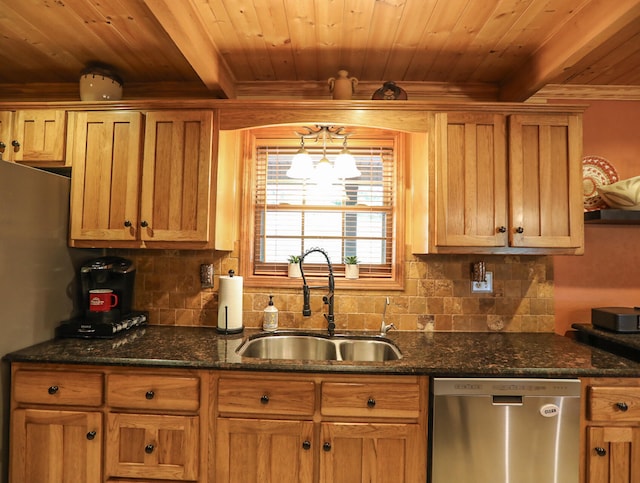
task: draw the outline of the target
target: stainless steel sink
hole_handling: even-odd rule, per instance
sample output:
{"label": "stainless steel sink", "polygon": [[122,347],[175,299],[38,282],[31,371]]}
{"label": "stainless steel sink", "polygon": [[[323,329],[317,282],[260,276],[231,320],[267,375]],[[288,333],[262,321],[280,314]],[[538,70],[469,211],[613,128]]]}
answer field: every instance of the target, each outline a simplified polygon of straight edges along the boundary
{"label": "stainless steel sink", "polygon": [[243,341],[237,351],[240,356],[263,359],[346,361],[358,361],[381,362],[397,360],[403,356],[397,346],[388,339],[378,336],[340,335],[331,336],[320,334],[288,332],[287,333],[260,334],[250,337]]}

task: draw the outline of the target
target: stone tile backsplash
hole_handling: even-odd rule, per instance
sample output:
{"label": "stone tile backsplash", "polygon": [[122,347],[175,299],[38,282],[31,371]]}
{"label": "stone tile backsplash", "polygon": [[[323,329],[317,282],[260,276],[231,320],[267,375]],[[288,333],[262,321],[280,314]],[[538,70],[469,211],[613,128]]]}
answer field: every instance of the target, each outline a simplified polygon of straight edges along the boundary
{"label": "stone tile backsplash", "polygon": [[[439,255],[417,256],[408,255],[405,261],[405,286],[403,291],[337,290],[335,296],[336,330],[379,330],[386,295],[391,298],[385,322],[392,323],[400,330],[554,332],[553,262],[550,256],[499,256]],[[217,327],[217,303],[218,277],[231,269],[238,270],[238,256],[236,252],[187,251],[177,250],[116,250],[116,254],[132,259],[137,267],[135,308],[150,311],[150,323],[162,325],[201,326]],[[323,316],[322,291],[313,291],[311,299],[312,317],[302,317],[302,289],[285,288],[272,290],[245,287],[243,298],[244,327],[261,327],[264,308],[268,302],[270,293],[274,294],[274,302],[279,311],[279,327],[284,328],[323,328],[326,324]],[[493,294],[471,294],[470,265],[477,260],[485,260],[487,271],[493,272]],[[214,263],[214,288],[200,288],[200,264]]]}

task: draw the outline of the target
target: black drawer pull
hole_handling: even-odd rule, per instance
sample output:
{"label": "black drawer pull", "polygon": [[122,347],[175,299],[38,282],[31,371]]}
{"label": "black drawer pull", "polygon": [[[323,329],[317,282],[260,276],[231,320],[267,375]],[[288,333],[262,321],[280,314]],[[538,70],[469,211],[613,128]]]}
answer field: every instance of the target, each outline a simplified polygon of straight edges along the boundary
{"label": "black drawer pull", "polygon": [[515,233],[522,234],[524,232],[524,228],[522,227],[517,227],[515,231],[517,232]]}
{"label": "black drawer pull", "polygon": [[265,394],[261,396],[260,401],[263,404],[268,404],[270,399],[269,400],[269,396]]}
{"label": "black drawer pull", "polygon": [[146,392],[145,397],[148,400],[152,400],[155,396],[155,394],[153,390],[150,390]]}
{"label": "black drawer pull", "polygon": [[327,452],[331,451],[331,443],[329,442],[324,442],[323,445],[323,449],[326,453]]}
{"label": "black drawer pull", "polygon": [[97,434],[96,431],[91,431],[86,434],[86,439],[89,440],[93,440]]}
{"label": "black drawer pull", "polygon": [[606,456],[607,452],[604,448],[600,447],[598,447],[594,448],[595,451],[598,456]]}
{"label": "black drawer pull", "polygon": [[616,402],[616,406],[620,411],[624,412],[628,410],[628,405],[624,402],[618,402],[617,404]]}
{"label": "black drawer pull", "polygon": [[147,444],[144,449],[145,453],[150,454],[154,451],[154,445],[150,444]]}
{"label": "black drawer pull", "polygon": [[48,389],[48,393],[51,395],[53,395],[57,393],[59,389],[59,387],[54,385],[55,386],[50,386]]}
{"label": "black drawer pull", "polygon": [[367,406],[370,408],[374,408],[376,404],[376,402],[374,398],[370,396],[367,402]]}
{"label": "black drawer pull", "polygon": [[302,443],[302,448],[305,450],[309,450],[311,448],[311,444],[310,441],[306,440]]}
{"label": "black drawer pull", "polygon": [[507,230],[505,226],[501,226],[496,230],[500,233],[505,233]]}

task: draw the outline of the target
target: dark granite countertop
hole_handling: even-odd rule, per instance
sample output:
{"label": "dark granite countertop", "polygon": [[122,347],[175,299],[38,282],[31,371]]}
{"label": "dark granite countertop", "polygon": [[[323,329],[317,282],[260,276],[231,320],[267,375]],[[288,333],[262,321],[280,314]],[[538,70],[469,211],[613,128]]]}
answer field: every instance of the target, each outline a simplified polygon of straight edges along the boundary
{"label": "dark granite countertop", "polygon": [[103,340],[55,339],[7,354],[4,359],[13,362],[24,362],[215,369],[388,374],[426,374],[434,376],[559,377],[593,376],[640,377],[640,363],[570,338],[548,333],[466,333],[393,331],[387,335],[396,343],[403,353],[402,360],[379,363],[361,362],[263,360],[239,357],[235,350],[244,338],[260,331],[247,329],[240,335],[221,335],[213,328],[147,326],[115,338]]}
{"label": "dark granite countertop", "polygon": [[572,328],[576,330],[576,338],[580,341],[614,352],[636,361],[640,362],[640,333],[620,333],[596,327],[590,324],[573,324]]}

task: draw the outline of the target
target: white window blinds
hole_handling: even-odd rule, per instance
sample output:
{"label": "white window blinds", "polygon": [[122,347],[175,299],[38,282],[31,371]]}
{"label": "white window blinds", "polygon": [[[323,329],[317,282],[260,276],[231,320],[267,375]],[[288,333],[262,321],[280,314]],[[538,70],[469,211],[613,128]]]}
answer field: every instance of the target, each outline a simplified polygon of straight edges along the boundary
{"label": "white window blinds", "polygon": [[[360,278],[392,278],[394,259],[394,218],[395,178],[393,145],[389,143],[378,146],[367,145],[349,146],[349,150],[356,160],[356,164],[362,175],[356,178],[335,180],[331,182],[317,182],[312,179],[293,179],[286,176],[297,147],[262,144],[258,141],[256,148],[256,184],[254,204],[254,275],[282,275],[286,273],[288,256],[300,255],[312,247],[321,247],[329,254],[337,277],[344,273],[344,257],[357,256],[360,263]],[[321,270],[323,262],[310,256],[305,261],[305,273],[314,271],[313,264],[317,261]],[[322,156],[322,150],[306,147],[316,164]],[[341,148],[326,147],[326,155],[331,160],[335,159]]]}

